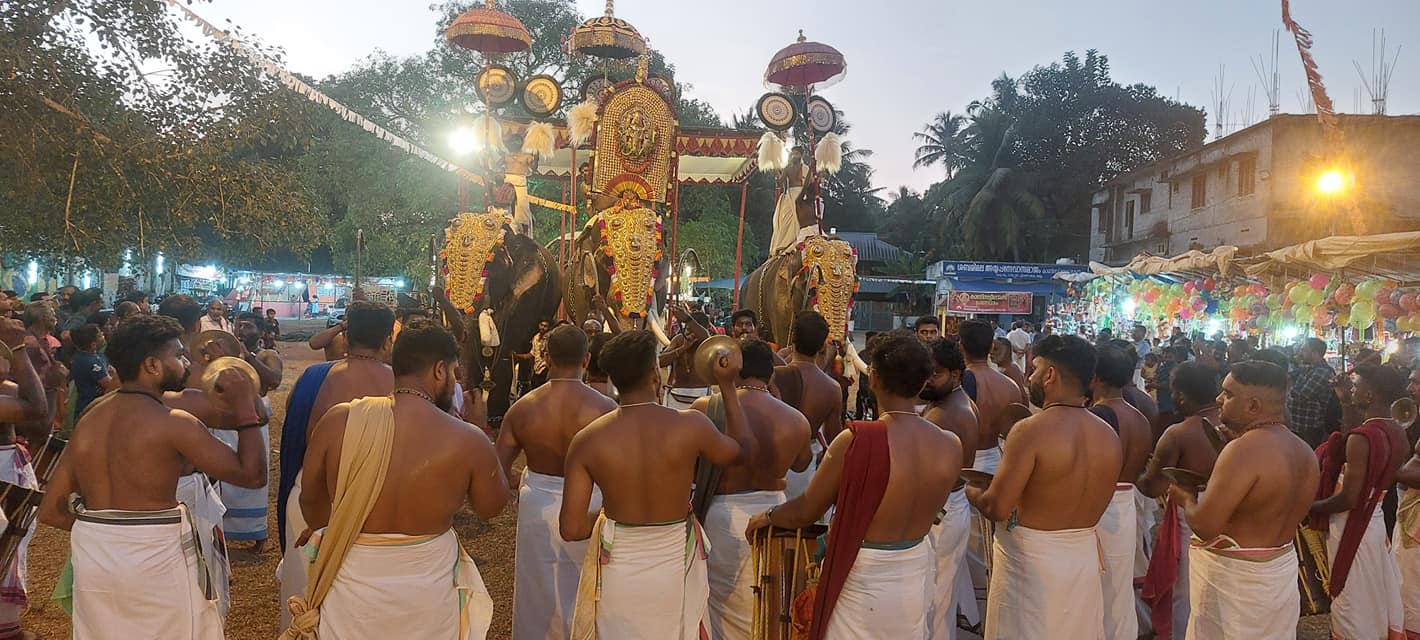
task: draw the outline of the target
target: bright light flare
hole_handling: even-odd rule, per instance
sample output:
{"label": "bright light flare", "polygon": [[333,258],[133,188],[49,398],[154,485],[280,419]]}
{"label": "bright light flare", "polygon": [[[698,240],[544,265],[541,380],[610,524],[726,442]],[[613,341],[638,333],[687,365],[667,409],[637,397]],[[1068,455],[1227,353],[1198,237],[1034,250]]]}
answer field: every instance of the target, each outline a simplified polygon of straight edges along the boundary
{"label": "bright light flare", "polygon": [[1324,172],[1319,177],[1317,181],[1317,188],[1321,193],[1328,194],[1333,194],[1338,193],[1346,187],[1346,177],[1340,170],[1333,169]]}
{"label": "bright light flare", "polygon": [[1131,298],[1125,298],[1121,304],[1121,311],[1124,316],[1128,317],[1132,317],[1137,307],[1137,304],[1135,300]]}
{"label": "bright light flare", "polygon": [[478,135],[471,127],[465,126],[461,126],[449,133],[448,144],[457,155],[467,155],[478,151],[480,147]]}

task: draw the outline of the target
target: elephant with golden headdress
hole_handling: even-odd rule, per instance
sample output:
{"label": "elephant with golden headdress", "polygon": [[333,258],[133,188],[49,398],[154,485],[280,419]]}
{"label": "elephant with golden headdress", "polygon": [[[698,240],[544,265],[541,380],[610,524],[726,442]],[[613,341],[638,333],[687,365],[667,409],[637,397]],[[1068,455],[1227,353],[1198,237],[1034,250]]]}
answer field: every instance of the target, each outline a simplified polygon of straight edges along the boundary
{"label": "elephant with golden headdress", "polygon": [[857,290],[856,253],[848,242],[821,235],[810,235],[796,246],[773,255],[747,277],[741,289],[740,306],[756,311],[762,325],[768,329],[773,340],[787,346],[794,315],[803,310],[816,310],[828,321],[830,341],[843,342],[846,338],[853,297]]}
{"label": "elephant with golden headdress", "polygon": [[[564,310],[578,325],[589,318],[610,314],[604,321],[615,321],[621,330],[644,329],[654,331],[663,343],[668,343],[662,324],[668,288],[668,262],[663,250],[664,236],[661,216],[653,209],[633,197],[624,197],[594,216],[584,227],[573,243],[572,256],[566,271],[563,298]],[[594,300],[599,297],[605,302],[605,309],[597,309]]]}

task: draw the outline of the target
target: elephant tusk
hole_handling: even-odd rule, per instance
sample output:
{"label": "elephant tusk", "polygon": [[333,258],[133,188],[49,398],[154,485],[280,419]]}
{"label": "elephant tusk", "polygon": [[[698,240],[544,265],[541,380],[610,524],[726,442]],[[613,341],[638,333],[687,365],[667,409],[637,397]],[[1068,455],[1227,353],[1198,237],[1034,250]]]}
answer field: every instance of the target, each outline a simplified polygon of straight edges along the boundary
{"label": "elephant tusk", "polygon": [[665,334],[664,329],[661,325],[661,321],[655,307],[648,308],[647,324],[660,343],[663,348],[670,345],[671,341]]}

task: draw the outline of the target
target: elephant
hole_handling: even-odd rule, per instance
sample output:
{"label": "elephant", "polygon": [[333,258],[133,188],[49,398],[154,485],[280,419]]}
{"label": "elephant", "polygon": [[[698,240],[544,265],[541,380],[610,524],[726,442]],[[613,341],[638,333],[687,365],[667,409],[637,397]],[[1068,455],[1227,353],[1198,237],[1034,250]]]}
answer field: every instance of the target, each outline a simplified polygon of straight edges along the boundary
{"label": "elephant", "polygon": [[432,292],[438,303],[446,324],[452,328],[460,343],[461,380],[467,388],[488,390],[488,416],[495,424],[511,405],[514,377],[513,354],[528,352],[540,320],[552,320],[561,302],[562,280],[555,256],[528,236],[516,233],[504,223],[501,227],[503,241],[485,253],[492,258],[482,261],[483,272],[487,274],[481,297],[470,307],[453,303],[445,293],[443,278]]}
{"label": "elephant", "polygon": [[741,306],[755,311],[762,326],[768,329],[772,340],[783,346],[790,340],[793,318],[798,312],[811,309],[819,311],[829,323],[829,340],[837,342],[845,341],[853,294],[856,290],[856,255],[848,242],[814,234],[803,241],[797,249],[784,251],[772,256],[748,276],[741,289]]}
{"label": "elephant", "polygon": [[[604,210],[585,225],[573,243],[572,256],[565,275],[563,300],[565,313],[578,324],[591,317],[613,315],[620,330],[650,329],[662,344],[670,343],[662,325],[668,290],[668,261],[663,251],[660,218],[652,209],[633,205],[628,207],[613,206]],[[601,295],[608,308],[595,310],[593,300]]]}

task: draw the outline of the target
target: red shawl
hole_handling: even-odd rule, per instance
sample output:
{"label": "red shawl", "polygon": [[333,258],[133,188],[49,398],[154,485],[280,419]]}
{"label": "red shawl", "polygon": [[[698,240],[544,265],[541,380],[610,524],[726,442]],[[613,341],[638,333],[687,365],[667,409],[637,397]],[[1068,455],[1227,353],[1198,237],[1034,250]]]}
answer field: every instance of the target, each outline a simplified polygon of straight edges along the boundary
{"label": "red shawl", "polygon": [[1141,597],[1150,607],[1150,617],[1156,638],[1171,638],[1173,593],[1178,575],[1179,563],[1183,552],[1181,540],[1181,529],[1178,510],[1170,496],[1165,502],[1163,517],[1158,527],[1158,537],[1143,581]]}
{"label": "red shawl", "polygon": [[809,639],[822,640],[837,599],[855,562],[870,523],[878,508],[886,491],[891,463],[885,422],[877,421],[865,422],[850,422],[845,426],[855,435],[846,455],[834,512],[833,522],[828,535],[827,547],[814,596],[814,604]]}
{"label": "red shawl", "polygon": [[[1360,435],[1367,440],[1369,455],[1365,479],[1361,494],[1361,503],[1348,513],[1330,573],[1329,594],[1334,598],[1342,592],[1359,545],[1376,507],[1384,496],[1386,488],[1382,484],[1390,453],[1390,444],[1386,432],[1388,421],[1373,417],[1351,431],[1334,433],[1315,450],[1321,469],[1321,478],[1316,497],[1319,501],[1334,494],[1346,457],[1346,438],[1352,434]],[[1326,514],[1312,513],[1309,525],[1312,529],[1326,532],[1330,515]]]}

